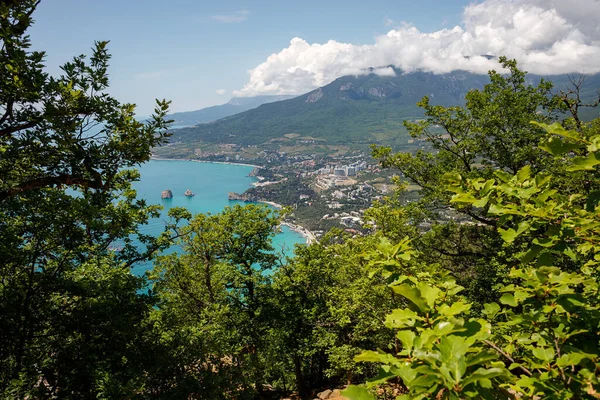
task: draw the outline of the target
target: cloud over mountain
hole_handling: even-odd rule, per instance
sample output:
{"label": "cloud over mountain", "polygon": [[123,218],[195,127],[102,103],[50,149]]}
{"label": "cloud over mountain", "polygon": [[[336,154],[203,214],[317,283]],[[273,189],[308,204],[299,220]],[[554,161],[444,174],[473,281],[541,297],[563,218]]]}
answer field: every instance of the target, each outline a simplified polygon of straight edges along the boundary
{"label": "cloud over mountain", "polygon": [[375,38],[375,43],[370,45],[355,45],[331,40],[322,44],[310,44],[298,37],[292,39],[288,47],[268,57],[266,61],[251,70],[249,82],[239,91],[235,92],[235,96],[249,96],[261,94],[299,94],[324,85],[343,75],[360,74],[370,67],[381,66],[375,73],[386,74],[394,71],[384,67],[392,64],[406,71],[420,70],[442,73],[460,69],[482,74],[493,68],[498,68],[497,62],[482,55],[505,55],[511,58],[516,58],[524,69],[537,74],[556,74],[578,72],[592,74],[600,71],[600,1],[596,0],[485,0],[468,6],[463,11],[463,23],[459,26],[434,32],[421,32],[417,27],[407,24]]}

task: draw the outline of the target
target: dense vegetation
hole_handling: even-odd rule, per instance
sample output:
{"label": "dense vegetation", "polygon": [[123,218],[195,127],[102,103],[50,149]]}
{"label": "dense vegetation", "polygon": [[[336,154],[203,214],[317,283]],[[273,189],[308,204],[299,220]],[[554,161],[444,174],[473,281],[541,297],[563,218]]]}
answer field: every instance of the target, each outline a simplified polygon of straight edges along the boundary
{"label": "dense vegetation", "polygon": [[[175,208],[164,234],[156,239],[139,234],[139,226],[157,215],[157,208],[138,199],[130,184],[140,176],[132,168],[149,159],[151,147],[163,145],[167,137],[167,102],[158,102],[155,116],[143,124],[134,119],[134,105],[120,103],[108,95],[108,43],[97,42],[89,59],[81,55],[63,67],[63,75],[53,78],[43,71],[43,53],[30,51],[27,34],[37,2],[32,0],[0,2],[0,348],[0,397],[82,399],[151,398],[236,399],[276,398],[294,391],[302,399],[311,399],[317,390],[368,381],[345,392],[352,399],[390,398],[489,399],[599,398],[600,297],[597,248],[600,233],[598,181],[600,122],[583,123],[578,112],[582,104],[577,91],[552,95],[549,81],[532,86],[513,60],[500,60],[508,75],[490,72],[488,86],[468,93],[463,107],[434,106],[426,97],[420,104],[427,119],[406,125],[410,135],[428,141],[435,151],[396,155],[388,148],[374,148],[374,156],[421,188],[419,200],[403,204],[401,191],[377,204],[367,213],[375,233],[354,239],[332,230],[317,244],[298,247],[294,259],[285,259],[274,251],[271,240],[282,215],[260,205],[227,208],[216,215],[193,215]],[[132,265],[153,259],[154,269],[142,278],[131,274]],[[181,252],[158,255],[174,242]]]}

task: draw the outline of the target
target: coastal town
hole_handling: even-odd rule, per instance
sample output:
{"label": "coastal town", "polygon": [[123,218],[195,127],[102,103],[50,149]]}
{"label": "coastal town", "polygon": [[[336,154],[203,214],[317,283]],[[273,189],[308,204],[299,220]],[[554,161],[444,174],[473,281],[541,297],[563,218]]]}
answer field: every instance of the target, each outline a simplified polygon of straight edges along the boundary
{"label": "coastal town", "polygon": [[351,235],[362,235],[372,231],[372,226],[365,222],[364,213],[376,200],[380,200],[394,189],[391,184],[392,171],[382,170],[374,159],[361,152],[344,156],[292,155],[277,152],[273,152],[268,159],[261,159],[263,165],[256,165],[256,160],[249,160],[239,157],[227,158],[221,161],[199,158],[192,161],[205,162],[218,162],[249,165],[254,167],[250,175],[257,179],[252,187],[242,193],[229,192],[228,199],[232,202],[259,202],[268,204],[278,209],[285,209],[284,218],[282,224],[304,236],[308,243],[315,241],[332,228],[339,228]]}

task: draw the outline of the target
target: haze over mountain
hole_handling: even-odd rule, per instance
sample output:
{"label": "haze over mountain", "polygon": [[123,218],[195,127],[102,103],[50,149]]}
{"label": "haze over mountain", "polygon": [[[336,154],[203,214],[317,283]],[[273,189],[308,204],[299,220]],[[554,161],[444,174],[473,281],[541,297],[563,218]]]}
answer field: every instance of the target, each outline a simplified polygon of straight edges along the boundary
{"label": "haze over mountain", "polygon": [[174,113],[167,116],[168,119],[174,120],[174,125],[187,125],[191,126],[216,120],[248,110],[255,108],[263,104],[289,99],[296,96],[291,95],[260,95],[262,96],[242,97],[234,97],[228,102],[224,104],[191,111]]}
{"label": "haze over mountain", "polygon": [[[271,103],[210,123],[174,131],[172,142],[215,144],[220,143],[229,143],[241,145],[258,145],[275,148],[294,142],[314,141],[323,145],[366,145],[372,143],[391,143],[399,145],[408,143],[408,138],[404,133],[403,120],[423,117],[423,111],[415,105],[424,96],[429,96],[433,104],[446,105],[459,105],[464,103],[464,97],[469,90],[481,88],[489,81],[488,76],[459,71],[443,74],[436,74],[428,72],[415,72],[404,74],[394,67],[384,67],[394,74],[381,74],[381,68],[371,70],[370,74],[354,76],[344,76],[325,86],[296,98]],[[600,86],[600,75],[587,77],[584,96],[590,98]],[[565,89],[569,82],[567,74],[548,78],[554,81],[556,90]],[[539,81],[539,76],[529,75],[528,79],[533,84]]]}

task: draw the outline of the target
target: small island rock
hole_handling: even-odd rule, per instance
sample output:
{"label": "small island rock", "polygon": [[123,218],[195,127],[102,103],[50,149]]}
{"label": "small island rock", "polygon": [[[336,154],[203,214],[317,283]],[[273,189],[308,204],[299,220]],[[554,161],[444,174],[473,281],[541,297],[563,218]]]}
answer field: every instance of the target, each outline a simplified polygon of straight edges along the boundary
{"label": "small island rock", "polygon": [[190,197],[195,196],[195,192],[194,194],[190,189],[187,189],[184,194],[186,197]]}
{"label": "small island rock", "polygon": [[164,190],[163,192],[162,190],[161,198],[164,199],[169,199],[173,198],[173,194],[171,190]]}

